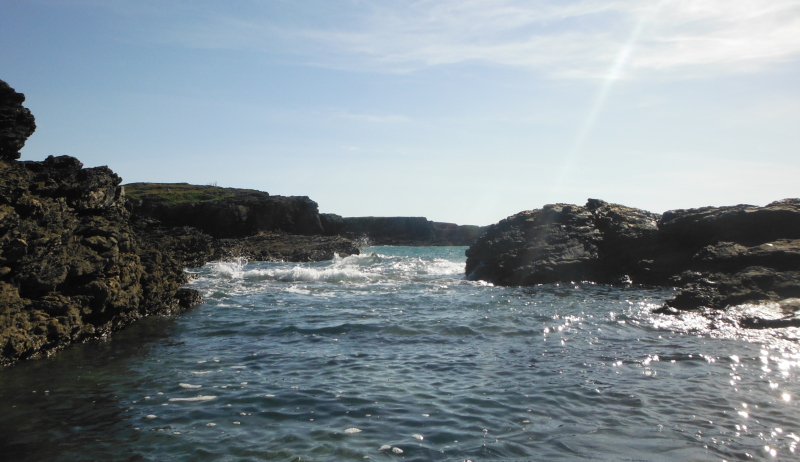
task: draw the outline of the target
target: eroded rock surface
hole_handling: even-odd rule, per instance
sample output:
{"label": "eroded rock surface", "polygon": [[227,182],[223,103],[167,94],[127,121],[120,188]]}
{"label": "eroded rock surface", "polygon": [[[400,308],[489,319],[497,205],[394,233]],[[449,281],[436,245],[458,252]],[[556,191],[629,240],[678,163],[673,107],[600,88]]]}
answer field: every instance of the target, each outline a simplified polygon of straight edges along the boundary
{"label": "eroded rock surface", "polygon": [[646,211],[590,199],[585,206],[558,204],[520,213],[491,226],[467,252],[466,275],[471,279],[479,279],[502,285],[530,285],[563,281],[592,281],[602,283],[635,283],[681,287],[677,296],[668,302],[663,311],[707,308],[720,309],[745,303],[775,302],[791,308],[785,301],[800,298],[800,199],[786,199],[761,207],[745,205],[668,211],[661,216]]}
{"label": "eroded rock surface", "polygon": [[214,259],[221,260],[243,257],[249,260],[279,262],[287,261],[296,262],[304,262],[332,260],[336,254],[341,257],[360,254],[360,249],[354,241],[338,236],[316,236],[294,235],[278,233],[258,233],[260,234],[239,239],[221,239],[216,241]]}
{"label": "eroded rock surface", "polygon": [[119,177],[106,167],[84,168],[76,158],[51,156],[42,162],[0,161],[0,364],[8,364],[19,359],[45,355],[73,342],[106,335],[146,315],[174,313],[183,309],[175,297],[179,285],[187,282],[183,270],[188,262],[175,243],[179,238],[159,238],[135,231],[131,225]]}
{"label": "eroded rock surface", "polygon": [[254,190],[195,185],[183,183],[132,183],[125,185],[134,214],[155,218],[167,226],[193,226],[217,238],[236,238],[250,236],[263,232],[279,232],[304,235],[323,235],[317,203],[305,196],[272,196],[266,192]]}
{"label": "eroded rock surface", "polygon": [[651,270],[646,257],[656,237],[658,216],[645,211],[591,199],[584,207],[567,204],[547,205],[541,209],[522,212],[491,226],[467,252],[466,273],[470,279],[479,279],[502,285],[530,285],[563,281],[589,280],[604,283],[613,283],[634,276],[649,275]]}
{"label": "eroded rock surface", "polygon": [[22,359],[47,355],[71,343],[106,335],[144,316],[174,313],[199,302],[198,293],[178,287],[186,281],[183,267],[200,265],[212,254],[211,237],[194,230],[161,231],[143,222],[137,227],[132,224],[120,178],[107,167],[84,168],[78,160],[69,156],[49,157],[41,162],[18,162],[19,151],[35,128],[33,116],[21,105],[25,98],[0,80],[0,366]]}
{"label": "eroded rock surface", "polygon": [[[175,313],[202,302],[197,291],[180,286],[188,281],[184,268],[201,266],[211,259],[233,254],[265,259],[303,261],[330,259],[336,251],[344,255],[360,252],[353,242],[339,237],[323,237],[316,204],[306,197],[283,198],[256,191],[174,185],[142,186],[134,204],[127,199],[119,177],[107,167],[84,168],[80,161],[70,156],[50,157],[41,162],[21,162],[16,160],[26,140],[35,128],[33,116],[22,105],[24,97],[0,80],[0,366],[22,359],[45,356],[71,343],[104,336],[144,316]],[[285,232],[248,237],[266,229]],[[152,190],[167,187],[166,194],[155,194]],[[131,214],[137,207],[149,213]],[[317,236],[296,236],[283,233],[313,234]]]}
{"label": "eroded rock surface", "polygon": [[28,109],[22,106],[26,96],[17,92],[4,81],[0,80],[0,160],[14,160],[20,157],[20,151],[23,147],[27,139],[36,129],[34,117]]}

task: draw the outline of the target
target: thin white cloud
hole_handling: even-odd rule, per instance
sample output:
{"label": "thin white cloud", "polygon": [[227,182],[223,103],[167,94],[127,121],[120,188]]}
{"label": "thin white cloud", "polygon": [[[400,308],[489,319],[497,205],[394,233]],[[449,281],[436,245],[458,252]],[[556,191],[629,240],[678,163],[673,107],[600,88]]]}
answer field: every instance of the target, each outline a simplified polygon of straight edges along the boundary
{"label": "thin white cloud", "polygon": [[375,114],[359,113],[342,112],[335,114],[335,118],[352,120],[373,123],[381,123],[385,124],[390,123],[394,124],[410,122],[412,120],[403,115],[395,114]]}
{"label": "thin white cloud", "polygon": [[163,15],[183,14],[157,35],[162,39],[189,47],[247,49],[285,56],[310,64],[353,70],[385,72],[406,72],[433,66],[472,62],[524,68],[550,76],[605,77],[624,49],[628,59],[619,77],[656,72],[697,75],[758,70],[774,63],[796,60],[800,54],[800,0],[381,0],[353,0],[336,3],[333,15],[331,3],[309,0],[298,5],[285,2],[249,5],[248,9],[222,8],[216,3],[184,3],[161,10]]}
{"label": "thin white cloud", "polygon": [[649,69],[709,68],[720,71],[739,71],[756,70],[767,64],[792,60],[800,56],[800,2],[796,0],[768,1],[739,0],[735,1],[707,0],[673,0],[664,3],[653,20],[652,30],[642,44],[640,52],[632,64],[634,68]]}

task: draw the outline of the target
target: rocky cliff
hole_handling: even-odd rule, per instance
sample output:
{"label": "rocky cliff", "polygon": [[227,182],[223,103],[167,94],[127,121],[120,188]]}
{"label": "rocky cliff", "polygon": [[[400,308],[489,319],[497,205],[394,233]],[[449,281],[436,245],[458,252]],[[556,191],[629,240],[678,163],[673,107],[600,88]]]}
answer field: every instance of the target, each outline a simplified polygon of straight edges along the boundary
{"label": "rocky cliff", "polygon": [[118,176],[106,167],[84,169],[77,159],[65,157],[48,157],[44,162],[0,161],[0,364],[8,364],[20,359],[45,355],[73,342],[106,335],[144,316],[178,312],[193,300],[189,293],[178,294],[178,287],[187,281],[182,269],[188,265],[187,256],[192,254],[192,264],[211,252],[209,241],[202,236],[192,238],[179,234],[158,236],[136,231],[130,222]]}
{"label": "rocky cliff", "polygon": [[371,245],[454,246],[472,245],[484,231],[485,227],[428,221],[425,217],[343,217],[333,214],[322,214],[320,218],[326,234],[331,235],[338,235],[357,240],[365,240]]}
{"label": "rocky cliff", "polygon": [[133,183],[124,185],[130,201],[133,213],[158,219],[166,226],[193,226],[217,238],[236,238],[254,235],[260,232],[279,232],[303,235],[323,235],[317,203],[305,196],[299,197],[272,196],[268,193],[255,190],[193,185],[182,183]]}
{"label": "rocky cliff", "polygon": [[[471,245],[485,229],[484,227],[433,222],[423,217],[360,217],[346,218],[333,214],[319,214],[317,203],[304,196],[274,196],[262,191],[180,183],[133,183],[124,185],[133,215],[155,218],[167,226],[192,226],[220,239],[243,238],[261,233],[267,235],[278,233],[293,235],[339,237],[375,245]],[[269,253],[276,255],[283,253],[274,247]],[[264,239],[256,240],[250,239],[250,243],[270,241]],[[347,243],[328,239],[326,245],[335,242]],[[265,254],[259,250],[252,254]]]}
{"label": "rocky cliff", "polygon": [[563,281],[588,281],[623,284],[636,283],[680,287],[680,291],[674,299],[668,301],[662,312],[705,308],[722,309],[737,304],[771,301],[785,306],[792,319],[786,319],[785,325],[800,324],[792,315],[800,294],[800,199],[786,199],[761,207],[746,205],[669,211],[660,216],[646,211],[590,199],[585,206],[558,204],[520,213],[491,226],[467,252],[466,272],[469,279],[481,279],[501,285],[530,285]]}

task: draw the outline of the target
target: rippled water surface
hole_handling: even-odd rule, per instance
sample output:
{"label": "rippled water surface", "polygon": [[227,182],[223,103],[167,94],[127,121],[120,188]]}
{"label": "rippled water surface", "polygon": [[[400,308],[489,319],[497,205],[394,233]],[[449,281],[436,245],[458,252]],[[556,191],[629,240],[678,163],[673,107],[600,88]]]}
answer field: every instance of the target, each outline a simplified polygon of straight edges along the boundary
{"label": "rippled water surface", "polygon": [[649,313],[673,293],[670,289],[616,288],[585,283],[504,289],[463,279],[464,247],[377,247],[365,249],[364,255],[311,264],[244,262],[213,263],[192,271],[207,303],[179,317],[147,319],[108,340],[73,347],[48,360],[31,362],[0,371],[0,449],[5,460],[278,460],[282,461],[397,460],[753,460],[795,459],[800,436],[798,367],[800,359],[796,330],[743,332],[721,321],[712,323],[691,314],[679,319]]}

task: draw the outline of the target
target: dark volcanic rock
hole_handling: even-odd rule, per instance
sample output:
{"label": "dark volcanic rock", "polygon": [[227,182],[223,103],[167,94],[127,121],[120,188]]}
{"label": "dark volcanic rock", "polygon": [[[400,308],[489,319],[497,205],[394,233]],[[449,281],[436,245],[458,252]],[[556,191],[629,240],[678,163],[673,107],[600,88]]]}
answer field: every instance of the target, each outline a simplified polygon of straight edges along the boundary
{"label": "dark volcanic rock", "polygon": [[683,290],[673,299],[666,303],[671,307],[681,309],[693,309],[700,306],[718,308],[750,302],[767,301],[779,301],[800,296],[800,199],[786,199],[760,207],[745,205],[669,211],[665,213],[659,223],[661,241],[664,266],[675,274],[670,280]]}
{"label": "dark volcanic rock", "polygon": [[216,238],[211,241],[212,259],[225,259],[242,257],[262,261],[291,261],[300,262],[330,260],[337,254],[343,256],[357,254],[361,251],[353,241],[339,236],[324,236],[317,204],[307,197],[294,197],[272,196],[262,191],[185,184],[134,183],[124,186],[129,197],[134,219],[145,222],[155,221],[164,228],[178,230],[180,235],[185,235],[187,230],[196,228]]}
{"label": "dark volcanic rock", "polygon": [[206,246],[210,256],[210,237],[203,238],[150,234],[134,230],[129,221],[119,177],[106,167],[84,169],[76,158],[51,156],[42,162],[0,161],[0,364],[8,364],[19,359],[46,355],[70,343],[106,335],[146,315],[174,313],[181,309],[175,296],[179,285],[187,281],[182,269],[189,263],[198,264],[198,247]]}
{"label": "dark volcanic rock", "polygon": [[648,257],[652,256],[646,251],[656,239],[656,215],[641,210],[590,199],[585,207],[566,204],[547,205],[541,209],[519,213],[491,226],[467,252],[466,272],[469,279],[480,279],[502,285],[530,285],[555,282],[588,280],[610,283],[634,276],[649,275]]}
{"label": "dark volcanic rock", "polygon": [[800,199],[786,199],[761,207],[745,205],[669,211],[660,216],[641,210],[590,199],[584,207],[562,204],[548,205],[538,210],[522,212],[493,225],[467,252],[466,271],[469,279],[480,279],[503,285],[529,285],[562,281],[589,280],[602,283],[627,282],[675,286],[682,289],[674,299],[667,302],[667,309],[696,309],[702,307],[720,309],[737,304],[769,301],[781,303],[788,299],[800,298]]}
{"label": "dark volcanic rock", "polygon": [[[21,105],[25,98],[0,80],[0,366],[22,359],[45,356],[71,343],[104,336],[144,316],[175,313],[202,302],[197,291],[180,286],[188,281],[183,268],[200,266],[224,252],[259,258],[302,261],[330,259],[336,251],[343,255],[359,252],[351,241],[338,237],[323,237],[316,203],[305,197],[278,197],[255,191],[185,185],[131,185],[137,194],[133,206],[127,199],[119,177],[107,167],[85,168],[77,159],[67,156],[49,157],[42,162],[17,162],[24,141],[36,129],[32,114]],[[265,229],[316,236],[260,235],[245,239],[220,241],[200,229],[219,237],[245,237]]]}
{"label": "dark volcanic rock", "polygon": [[244,257],[251,260],[264,261],[281,261],[304,262],[329,260],[333,259],[335,254],[341,257],[360,254],[360,249],[352,240],[337,236],[310,236],[275,233],[260,233],[260,234],[239,239],[221,239],[217,241],[214,259],[219,260],[225,260],[238,257]]}
{"label": "dark volcanic rock", "polygon": [[0,80],[0,160],[14,160],[20,157],[20,151],[23,147],[28,137],[35,131],[36,127],[34,118],[30,111],[21,105],[25,100],[25,96],[17,92],[4,81]]}
{"label": "dark volcanic rock", "polygon": [[167,226],[190,226],[195,227],[217,238],[235,238],[249,236],[262,232],[280,232],[305,235],[322,235],[323,231],[316,202],[304,196],[272,196],[265,192],[253,190],[192,185],[184,183],[132,183],[125,186],[134,214],[155,218]]}
{"label": "dark volcanic rock", "polygon": [[320,219],[326,235],[339,235],[352,239],[366,241],[371,245],[396,245],[433,246],[438,245],[453,246],[472,245],[484,231],[485,227],[466,225],[458,225],[451,223],[432,222],[423,217],[349,217],[345,218],[334,214],[321,214]]}

